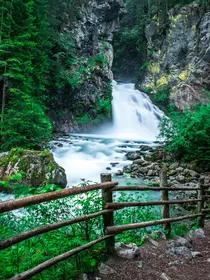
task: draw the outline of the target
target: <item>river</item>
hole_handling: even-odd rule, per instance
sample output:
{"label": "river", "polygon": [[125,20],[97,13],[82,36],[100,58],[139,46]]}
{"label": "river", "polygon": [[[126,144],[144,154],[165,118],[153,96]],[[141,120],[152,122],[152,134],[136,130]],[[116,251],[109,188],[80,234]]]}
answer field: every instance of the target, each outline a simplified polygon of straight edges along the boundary
{"label": "river", "polygon": [[[54,148],[52,149],[56,162],[66,170],[67,178],[69,187],[77,185],[85,180],[96,182],[100,182],[100,173],[110,173],[114,176],[121,174],[124,166],[132,163],[126,159],[125,154],[131,151],[136,151],[140,145],[147,145],[156,146],[155,141],[159,132],[158,125],[160,120],[164,115],[162,111],[153,104],[148,96],[142,92],[135,90],[135,86],[131,83],[123,84],[118,84],[113,81],[113,90],[112,111],[113,123],[107,126],[102,126],[92,133],[86,134],[71,134],[68,136],[62,137],[53,142]],[[125,178],[118,176],[118,181],[124,182],[124,180],[131,181],[131,179]],[[141,183],[142,181],[137,179],[131,182]]]}

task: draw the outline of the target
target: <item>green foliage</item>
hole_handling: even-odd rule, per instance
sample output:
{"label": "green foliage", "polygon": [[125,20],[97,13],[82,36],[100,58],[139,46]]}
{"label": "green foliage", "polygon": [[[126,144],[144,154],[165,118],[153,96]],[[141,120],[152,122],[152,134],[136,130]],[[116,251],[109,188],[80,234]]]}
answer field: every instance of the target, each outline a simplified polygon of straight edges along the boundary
{"label": "green foliage", "polygon": [[2,146],[2,150],[8,150],[15,147],[31,148],[38,149],[44,146],[50,140],[51,134],[51,125],[49,121],[46,117],[41,105],[36,102],[32,100],[28,97],[24,96],[17,99],[10,103],[10,107],[8,109],[5,114],[4,122],[2,128],[2,138],[3,142]]}
{"label": "green foliage", "polygon": [[184,112],[172,112],[170,115],[170,119],[166,118],[162,120],[160,127],[161,130],[160,137],[164,139],[167,143],[166,148],[169,151],[174,153],[177,158],[187,160],[197,160],[197,161],[207,165],[206,167],[210,167],[210,121],[209,117],[210,113],[210,103],[205,105],[197,105],[188,110]]}
{"label": "green foliage", "polygon": [[47,20],[46,10],[47,0],[25,0],[1,1],[1,24],[0,67],[0,74],[2,82],[1,87],[2,94],[1,127],[1,145],[3,150],[18,146],[27,147],[38,147],[41,143],[50,138],[51,126],[44,113],[44,107],[42,104],[45,99],[43,93],[47,84],[46,77],[49,68],[48,57],[48,51],[50,46],[48,30],[49,26]]}
{"label": "green foliage", "polygon": [[[1,266],[5,268],[0,275],[0,279],[7,279],[11,277],[15,274],[20,273],[49,259],[79,246],[81,246],[103,235],[103,220],[101,216],[96,218],[49,232],[19,243],[7,249],[2,250],[0,257]],[[87,215],[96,212],[101,211],[102,207],[101,191],[95,191],[84,194],[76,195],[76,196],[43,203],[42,204],[28,207],[17,214],[16,212],[9,212],[0,216],[0,238],[3,239],[46,224],[50,224],[80,216]],[[107,259],[104,243],[100,243],[89,250],[85,251],[44,271],[40,274],[34,277],[34,279],[44,279],[48,280],[53,279],[75,279],[78,274],[84,272],[93,272],[98,264]],[[122,225],[128,223],[140,222],[161,219],[161,208],[156,205],[151,207],[133,207],[119,210],[114,213],[115,225]],[[150,233],[155,230],[161,230],[161,226],[157,225],[146,229],[141,229],[128,231],[116,236],[116,241],[130,242],[134,242],[140,245],[144,242],[143,236]],[[125,194],[125,192],[119,192],[113,200],[117,202],[140,201],[146,201],[151,200],[148,192],[139,193],[135,192]],[[176,224],[176,226],[172,226],[172,235],[182,235],[190,228],[182,224]],[[46,186],[45,191],[50,191],[56,186]],[[80,185],[84,186],[92,182],[85,181]]]}

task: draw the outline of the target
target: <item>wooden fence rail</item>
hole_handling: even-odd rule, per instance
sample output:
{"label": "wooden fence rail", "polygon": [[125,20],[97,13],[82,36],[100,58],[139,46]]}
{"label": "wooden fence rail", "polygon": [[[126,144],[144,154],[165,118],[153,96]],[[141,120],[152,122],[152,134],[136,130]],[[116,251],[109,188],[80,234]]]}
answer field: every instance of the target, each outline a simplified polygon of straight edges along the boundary
{"label": "wooden fence rail", "polygon": [[[154,226],[155,225],[163,225],[163,228],[167,231],[169,236],[171,231],[171,223],[194,218],[198,218],[199,224],[203,228],[205,218],[210,211],[210,208],[205,209],[206,203],[210,197],[210,196],[206,194],[209,186],[204,186],[203,181],[200,182],[198,187],[194,188],[182,187],[168,187],[166,170],[162,169],[160,175],[160,187],[130,186],[117,186],[118,182],[111,182],[111,174],[101,174],[101,183],[83,187],[78,187],[55,192],[51,192],[44,194],[31,196],[13,200],[7,201],[0,203],[0,213],[2,213],[21,208],[75,195],[85,193],[96,190],[102,190],[103,208],[101,211],[87,215],[66,220],[57,223],[45,225],[19,234],[0,241],[0,249],[4,249],[30,238],[70,225],[88,220],[99,216],[103,216],[104,236],[63,254],[55,257],[40,264],[35,267],[30,269],[11,278],[13,280],[30,278],[51,266],[91,247],[105,240],[108,253],[114,253],[115,235],[128,230],[137,229]],[[140,207],[154,206],[157,205],[162,205],[162,219],[160,220],[151,221],[115,226],[114,223],[114,212],[123,208],[142,206]],[[113,192],[118,192],[121,191],[160,191],[160,201],[147,201],[127,202],[119,203],[113,202]],[[180,217],[170,218],[170,205],[179,204],[184,204],[186,203],[194,203],[198,204],[198,212],[199,213]],[[169,200],[169,191],[197,191],[198,195],[197,199],[173,200]]]}

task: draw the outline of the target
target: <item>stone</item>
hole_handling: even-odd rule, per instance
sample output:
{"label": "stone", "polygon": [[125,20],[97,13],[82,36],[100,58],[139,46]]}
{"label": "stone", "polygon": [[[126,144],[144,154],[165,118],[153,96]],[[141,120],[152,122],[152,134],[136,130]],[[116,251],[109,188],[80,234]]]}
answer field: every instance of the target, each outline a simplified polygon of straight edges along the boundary
{"label": "stone", "polygon": [[165,280],[172,280],[172,278],[171,278],[167,275],[164,273],[162,273],[161,276],[162,279]]}
{"label": "stone", "polygon": [[173,163],[173,164],[169,166],[169,169],[174,170],[172,169],[177,169],[179,166],[179,162],[177,162]]}
{"label": "stone", "polygon": [[134,164],[140,165],[145,162],[143,159],[137,159],[133,161],[133,165]]}
{"label": "stone", "polygon": [[169,266],[176,265],[180,265],[184,264],[184,262],[180,260],[176,260],[176,261],[169,262]]}
{"label": "stone", "polygon": [[137,245],[133,243],[129,243],[119,242],[115,244],[115,248],[116,254],[120,257],[127,259],[131,259],[138,255],[139,255],[140,251]]}
{"label": "stone", "polygon": [[149,170],[147,174],[149,176],[150,176],[154,175],[154,171],[153,170]]}
{"label": "stone", "polygon": [[99,267],[98,268],[98,269],[100,273],[101,274],[106,275],[110,275],[116,273],[116,271],[110,267],[103,263],[101,263]]}
{"label": "stone", "polygon": [[201,229],[191,230],[188,234],[188,236],[191,238],[198,238],[203,239],[201,238],[206,238],[205,234],[203,230],[204,229],[199,228]]}
{"label": "stone", "polygon": [[141,159],[141,155],[137,152],[128,152],[125,156],[128,160],[132,160]]}
{"label": "stone", "polygon": [[84,273],[80,275],[79,276],[77,279],[78,280],[88,280],[88,278],[87,274]]}
{"label": "stone", "polygon": [[208,258],[207,261],[208,262],[210,263],[210,258]]}
{"label": "stone", "polygon": [[188,248],[191,248],[192,246],[190,242],[186,238],[180,237],[176,237],[174,240],[169,243],[170,245],[168,246],[177,247],[184,246]]}
{"label": "stone", "polygon": [[190,242],[185,238],[181,237],[176,237],[175,239],[169,242],[168,247],[167,253],[173,255],[181,255],[185,257],[190,258],[192,257],[192,253],[191,253],[190,249],[192,246]]}
{"label": "stone", "polygon": [[150,236],[154,239],[162,240],[166,240],[167,239],[165,233],[161,231],[160,231],[156,230],[158,231],[153,231]]}
{"label": "stone", "polygon": [[122,176],[123,174],[123,170],[118,170],[117,173],[114,174],[117,176]]}
{"label": "stone", "polygon": [[198,257],[202,257],[203,256],[201,252],[191,252],[192,254],[193,259],[194,258]]}
{"label": "stone", "polygon": [[22,184],[27,186],[38,187],[43,186],[47,184],[54,184],[60,187],[65,188],[67,184],[67,180],[65,170],[60,166],[56,163],[53,157],[53,154],[46,150],[42,151],[38,151],[19,149],[12,149],[8,154],[6,158],[0,159],[0,179],[3,180],[7,177],[19,173],[23,174],[19,181]]}
{"label": "stone", "polygon": [[184,183],[185,181],[185,177],[182,175],[178,175],[176,178],[177,181],[181,183]]}
{"label": "stone", "polygon": [[144,145],[142,145],[139,147],[140,151],[147,152],[153,152],[154,151],[152,147],[150,146]]}
{"label": "stone", "polygon": [[167,250],[167,254],[176,255],[181,255],[187,258],[191,258],[192,256],[190,249],[184,246],[180,246],[182,247],[177,247],[169,248],[171,249]]}
{"label": "stone", "polygon": [[159,243],[148,235],[144,235],[146,236],[143,236],[142,241],[143,239],[144,243],[149,243],[153,245],[154,247],[158,247],[159,245]]}
{"label": "stone", "polygon": [[106,170],[111,170],[111,167],[106,167]]}
{"label": "stone", "polygon": [[143,261],[137,261],[136,264],[138,268],[142,268],[143,266]]}

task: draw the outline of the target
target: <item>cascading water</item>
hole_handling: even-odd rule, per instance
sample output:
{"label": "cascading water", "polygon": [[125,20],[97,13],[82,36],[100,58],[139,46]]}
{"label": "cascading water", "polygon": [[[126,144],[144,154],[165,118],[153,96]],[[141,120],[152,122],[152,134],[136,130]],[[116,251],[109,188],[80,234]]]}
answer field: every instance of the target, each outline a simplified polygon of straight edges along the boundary
{"label": "cascading water", "polygon": [[159,110],[159,108],[153,105],[150,99],[147,95],[142,92],[135,90],[134,84],[117,84],[114,80],[113,85],[113,99],[112,103],[113,121],[113,127],[111,131],[110,130],[112,137],[124,139],[139,139],[145,141],[155,141],[159,131],[158,127],[159,121],[163,116],[163,112]]}
{"label": "cascading water", "polygon": [[[125,153],[137,150],[140,144],[146,144],[155,145],[153,142],[158,134],[158,123],[164,114],[157,107],[153,105],[151,101],[147,95],[135,89],[134,84],[118,84],[113,81],[113,99],[112,103],[113,117],[113,124],[108,127],[102,127],[97,130],[95,134],[72,134],[68,137],[61,137],[58,141],[54,141],[53,151],[55,159],[66,171],[69,186],[75,185],[81,182],[81,177],[98,183],[100,179],[100,173],[105,172],[109,172],[113,174],[121,172],[124,167],[132,162],[126,160]],[[56,142],[60,143],[56,147]]]}

